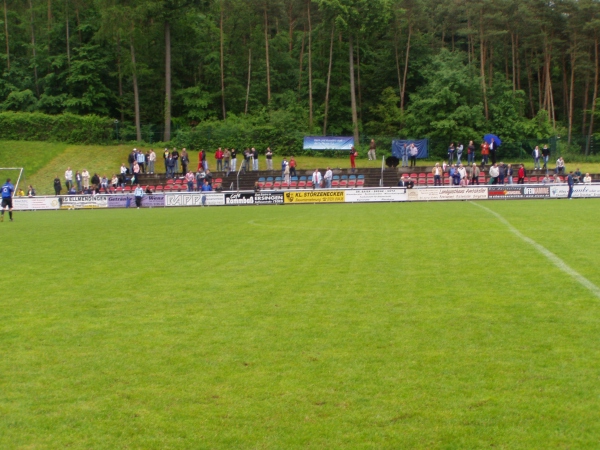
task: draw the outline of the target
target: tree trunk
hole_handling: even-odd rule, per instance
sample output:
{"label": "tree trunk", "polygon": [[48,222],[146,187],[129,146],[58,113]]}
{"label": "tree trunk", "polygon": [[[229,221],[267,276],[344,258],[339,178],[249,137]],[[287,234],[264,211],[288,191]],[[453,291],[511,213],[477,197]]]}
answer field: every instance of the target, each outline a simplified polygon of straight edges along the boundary
{"label": "tree trunk", "polygon": [[248,111],[249,101],[250,86],[251,82],[252,55],[251,48],[249,48],[248,67],[247,88],[245,106],[245,113],[243,114],[247,115]]}
{"label": "tree trunk", "polygon": [[222,108],[222,112],[223,120],[226,120],[226,112],[225,95],[224,72],[224,44],[223,21],[223,14],[224,16],[223,7],[223,2],[221,2],[220,21],[220,70],[221,86]]}
{"label": "tree trunk", "polygon": [[171,111],[172,107],[171,78],[171,45],[170,24],[169,20],[165,20],[164,24],[165,44],[165,105],[164,116],[165,120],[164,129],[164,141],[167,142],[171,140]]}
{"label": "tree trunk", "polygon": [[35,42],[34,21],[34,14],[32,0],[29,0],[30,9],[31,15],[31,23],[30,21],[31,29],[31,38],[33,58],[34,78],[36,93],[38,100],[40,96],[39,84],[38,81],[37,63]]}
{"label": "tree trunk", "polygon": [[268,28],[267,30],[268,24],[267,5],[265,1],[264,14],[264,30],[265,46],[266,68],[267,93],[267,101],[269,105],[271,101],[271,95],[270,72],[270,66],[269,51]]}
{"label": "tree trunk", "polygon": [[521,70],[520,66],[519,47],[519,36],[517,32],[515,40],[516,42],[516,59],[517,73],[516,77],[517,81],[517,89],[521,91]]}
{"label": "tree trunk", "polygon": [[574,32],[573,39],[573,43],[571,55],[571,76],[570,83],[569,100],[568,123],[568,143],[571,144],[572,134],[573,119],[574,97],[574,85],[575,79],[576,59],[577,36]]}
{"label": "tree trunk", "polygon": [[568,76],[566,64],[566,58],[563,53],[562,60],[562,81],[563,101],[562,106],[563,104],[563,117],[566,118],[568,123],[568,109],[569,101]]}
{"label": "tree trunk", "polygon": [[528,88],[528,93],[530,108],[531,117],[533,118],[535,115],[535,111],[533,97],[533,80],[532,82],[533,77],[531,69],[530,64],[527,63],[527,55],[525,52],[525,63],[527,68]]}
{"label": "tree trunk", "polygon": [[4,0],[4,26],[5,32],[6,48],[7,66],[7,70],[10,71],[10,56],[9,39],[8,24],[7,11],[7,7],[6,0]]}
{"label": "tree trunk", "polygon": [[293,36],[295,21],[292,16],[294,3],[290,1],[289,11],[288,9],[289,25],[289,45],[288,52],[291,56],[293,49],[293,40],[294,42]]}
{"label": "tree trunk", "polygon": [[512,61],[512,74],[513,94],[516,90],[516,50],[515,45],[516,45],[514,33],[511,33],[511,39]]}
{"label": "tree trunk", "polygon": [[402,95],[402,77],[400,68],[399,55],[398,47],[397,30],[395,30],[394,39],[394,46],[395,56],[396,68],[398,83],[399,90],[398,92],[400,98]]}
{"label": "tree trunk", "polygon": [[130,46],[132,66],[132,75],[134,94],[134,101],[135,119],[136,133],[137,141],[141,142],[142,138],[141,131],[140,110],[139,95],[137,73],[135,53],[133,38],[131,38],[130,42]]}
{"label": "tree trunk", "polygon": [[308,35],[308,63],[309,97],[309,129],[312,134],[313,126],[313,102],[312,79],[312,26],[310,4],[311,0],[308,0],[308,9],[307,13],[308,19],[308,28],[309,26]]}
{"label": "tree trunk", "polygon": [[121,50],[120,37],[119,33],[117,36],[117,58],[118,78],[119,100],[120,109],[121,117],[121,123],[125,122],[124,121],[124,114],[123,93],[123,88],[122,77],[123,79],[122,71]]}
{"label": "tree trunk", "polygon": [[407,42],[403,76],[402,89],[400,97],[400,102],[401,112],[405,111],[404,110],[405,98],[406,86],[408,70],[409,58],[411,45],[412,27],[412,23],[410,23],[408,30]]}
{"label": "tree trunk", "polygon": [[492,42],[490,42],[489,47],[489,52],[488,79],[488,87],[491,88],[493,84],[493,51],[494,47]]}
{"label": "tree trunk", "polygon": [[354,53],[353,44],[352,29],[349,34],[349,64],[350,84],[351,106],[352,118],[353,130],[354,142],[357,147],[359,143],[359,134],[358,125],[357,108],[355,87],[354,66]]}
{"label": "tree trunk", "polygon": [[68,0],[65,0],[66,10],[66,41],[67,55],[68,67],[70,68],[71,57],[70,56],[70,38],[69,21]]}
{"label": "tree trunk", "polygon": [[586,75],[584,92],[583,101],[583,107],[582,114],[583,112],[582,129],[582,136],[585,135],[586,130],[587,118],[587,113],[589,94],[589,80],[590,82],[589,76],[589,72],[586,71]]}
{"label": "tree trunk", "polygon": [[76,7],[75,10],[76,19],[77,23],[77,28],[79,41],[80,45],[82,42],[82,38],[81,25],[80,20],[78,7]]}
{"label": "tree trunk", "polygon": [[298,90],[300,93],[302,83],[303,71],[303,61],[305,46],[306,29],[304,26],[302,41],[301,45],[301,49],[299,61],[299,79]]}
{"label": "tree trunk", "polygon": [[485,45],[483,27],[483,14],[481,10],[480,12],[480,61],[480,72],[483,98],[484,102],[484,111],[486,119],[489,120],[489,116],[488,107],[486,87],[485,70],[485,56],[486,52]]}
{"label": "tree trunk", "polygon": [[357,65],[356,63],[357,69],[357,79],[358,101],[358,109],[359,117],[362,123],[362,101],[361,86],[360,63],[360,44],[359,35],[357,35],[357,60],[356,58]]}
{"label": "tree trunk", "polygon": [[591,107],[590,123],[589,128],[587,141],[586,146],[586,156],[590,155],[589,154],[591,136],[593,135],[594,127],[594,119],[598,94],[599,72],[600,68],[599,53],[598,44],[599,46],[599,39],[597,35],[595,36],[594,45],[595,62],[594,66],[595,70],[594,81],[594,86]]}
{"label": "tree trunk", "polygon": [[329,55],[329,61],[327,78],[326,89],[325,104],[324,111],[323,134],[325,137],[327,129],[328,112],[329,106],[329,99],[331,79],[332,67],[333,55],[334,33],[335,27],[332,22],[332,28],[331,33]]}
{"label": "tree trunk", "polygon": [[52,0],[48,0],[47,5],[47,18],[48,22],[47,26],[48,32],[48,53],[50,56],[50,45],[51,41],[50,36],[52,25],[53,20],[52,11]]}

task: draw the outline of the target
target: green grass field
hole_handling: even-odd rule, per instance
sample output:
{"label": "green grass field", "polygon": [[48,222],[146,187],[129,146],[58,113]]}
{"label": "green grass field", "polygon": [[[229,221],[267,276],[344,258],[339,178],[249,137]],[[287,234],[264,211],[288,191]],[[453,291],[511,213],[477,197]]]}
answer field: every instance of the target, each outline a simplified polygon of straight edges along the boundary
{"label": "green grass field", "polygon": [[[228,448],[399,448],[455,449],[488,447],[512,449],[599,448],[600,435],[600,299],[519,238],[491,214],[469,202],[435,203],[37,212],[15,213],[15,223],[1,223],[2,253],[0,328],[0,448],[147,449]],[[600,286],[599,200],[553,201],[482,202],[527,236],[548,249],[590,281]]]}

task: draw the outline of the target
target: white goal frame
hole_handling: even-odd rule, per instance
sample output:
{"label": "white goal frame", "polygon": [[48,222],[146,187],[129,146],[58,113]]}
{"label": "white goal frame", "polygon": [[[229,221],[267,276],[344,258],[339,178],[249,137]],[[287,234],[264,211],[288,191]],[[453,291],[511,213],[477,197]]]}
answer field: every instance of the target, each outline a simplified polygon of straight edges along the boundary
{"label": "white goal frame", "polygon": [[[13,194],[13,198],[15,196],[18,190],[19,183],[22,177],[24,171],[24,167],[11,167],[13,168],[7,167],[0,167],[0,171],[9,170],[18,170],[19,174],[16,183],[14,184],[15,188],[15,190]],[[1,177],[0,181],[2,181]],[[2,184],[4,183],[0,183],[0,185]]]}

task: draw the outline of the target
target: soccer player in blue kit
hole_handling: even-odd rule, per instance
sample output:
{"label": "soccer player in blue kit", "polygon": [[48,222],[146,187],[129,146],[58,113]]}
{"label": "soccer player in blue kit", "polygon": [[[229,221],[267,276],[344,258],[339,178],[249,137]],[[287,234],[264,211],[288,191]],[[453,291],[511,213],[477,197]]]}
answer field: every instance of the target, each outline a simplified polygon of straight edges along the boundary
{"label": "soccer player in blue kit", "polygon": [[14,192],[14,186],[10,183],[11,179],[7,179],[6,183],[2,186],[1,191],[2,200],[1,201],[1,209],[2,209],[0,217],[0,222],[4,221],[4,217],[5,209],[8,209],[9,213],[10,221],[13,221],[12,211],[13,207],[12,200],[12,196]]}

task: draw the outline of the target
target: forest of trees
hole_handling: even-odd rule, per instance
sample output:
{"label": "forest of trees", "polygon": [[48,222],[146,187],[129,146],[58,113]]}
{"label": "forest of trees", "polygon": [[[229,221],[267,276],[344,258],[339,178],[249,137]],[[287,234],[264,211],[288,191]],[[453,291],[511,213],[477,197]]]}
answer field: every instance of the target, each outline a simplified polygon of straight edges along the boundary
{"label": "forest of trees", "polygon": [[190,130],[208,123],[215,127],[228,123],[264,124],[308,134],[346,134],[467,139],[492,131],[507,140],[558,135],[569,142],[593,134],[598,127],[600,0],[68,0],[3,0],[3,73],[0,85],[0,109],[10,111],[84,115],[93,114],[120,121],[120,126],[141,141],[145,129],[160,132],[162,141],[170,141],[177,130]]}

